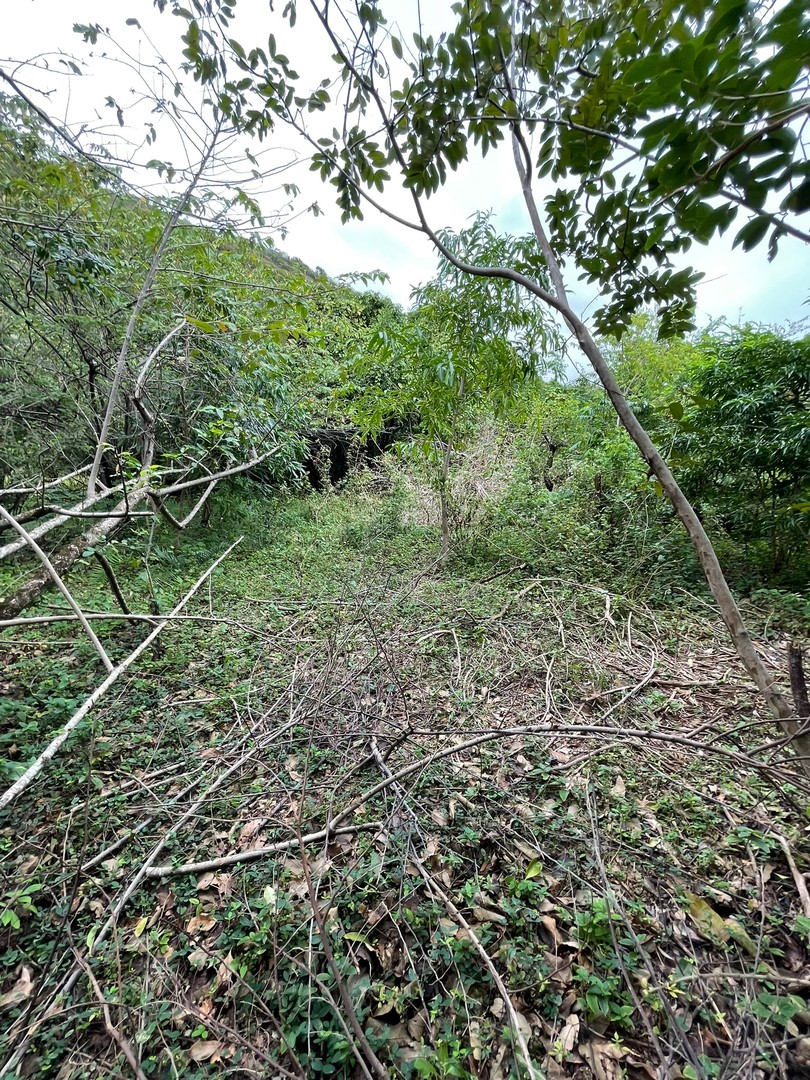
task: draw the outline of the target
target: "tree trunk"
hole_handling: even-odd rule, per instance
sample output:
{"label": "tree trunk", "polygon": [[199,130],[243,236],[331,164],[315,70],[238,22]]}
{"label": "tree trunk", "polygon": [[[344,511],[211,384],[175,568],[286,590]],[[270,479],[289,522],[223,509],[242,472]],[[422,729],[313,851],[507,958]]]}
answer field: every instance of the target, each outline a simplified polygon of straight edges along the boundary
{"label": "tree trunk", "polygon": [[441,526],[441,546],[439,558],[439,566],[443,568],[448,559],[451,545],[450,514],[448,491],[450,460],[451,452],[449,443],[442,443],[442,461],[439,491]]}
{"label": "tree trunk", "polygon": [[800,733],[801,725],[794,719],[794,711],[777,685],[775,677],[759,654],[750,637],[711,542],[697,515],[668,466],[626,400],[604,356],[586,326],[570,307],[559,263],[545,233],[534,197],[528,165],[528,151],[518,129],[513,130],[514,157],[526,205],[538,244],[545,258],[556,296],[557,306],[605,390],[621,423],[658,480],[685,528],[701,563],[706,579],[739,657],[785,734],[789,736],[805,775],[810,777],[810,736]]}
{"label": "tree trunk", "polygon": [[[127,522],[126,512],[145,497],[146,491],[139,491],[129,495],[129,500],[122,500],[111,512],[112,516],[101,519],[86,532],[66,544],[51,556],[51,563],[61,578],[65,575],[85,549],[110,536]],[[41,570],[28,579],[13,596],[0,598],[0,617],[7,619],[15,618],[30,605],[36,602],[53,583],[52,578],[46,570]]]}

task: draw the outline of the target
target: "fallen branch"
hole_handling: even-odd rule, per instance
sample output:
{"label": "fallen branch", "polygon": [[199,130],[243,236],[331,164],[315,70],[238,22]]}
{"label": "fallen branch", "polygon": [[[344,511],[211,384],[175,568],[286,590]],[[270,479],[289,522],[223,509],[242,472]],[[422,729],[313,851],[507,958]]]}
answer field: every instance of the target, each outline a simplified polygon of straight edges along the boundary
{"label": "fallen branch", "polygon": [[48,746],[17,781],[4,791],[0,798],[0,810],[6,807],[23,791],[28,787],[43,768],[58,752],[73,732],[106,692],[152,643],[167,625],[172,617],[178,614],[217,567],[241,541],[241,536],[201,575],[173,610],[168,618],[164,618],[134,651],[112,670],[103,682],[84,703]]}
{"label": "fallen branch", "polygon": [[336,963],[323,916],[313,884],[305,848],[305,838],[299,833],[297,840],[300,850],[302,867],[313,917],[318,929],[321,947],[335,982],[341,1003],[352,1031],[360,1049],[351,1041],[352,1049],[360,1064],[366,1063],[371,1069],[378,1080],[388,1080],[389,1073],[372,1048],[357,1016],[344,979]]}
{"label": "fallen branch", "polygon": [[797,890],[802,905],[803,913],[806,918],[810,919],[810,895],[804,875],[799,870],[791,852],[787,839],[783,835],[775,833],[770,833],[779,843],[783,851]]}
{"label": "fallen branch", "polygon": [[75,958],[85,972],[102,1009],[105,1027],[107,1032],[119,1048],[132,1069],[137,1080],[147,1080],[146,1076],[140,1067],[131,1046],[121,1033],[113,1024],[110,1014],[108,1002],[90,967],[77,953]]}
{"label": "fallen branch", "polygon": [[460,924],[492,979],[505,1006],[510,1025],[521,1052],[526,1073],[531,1080],[542,1080],[541,1075],[533,1065],[526,1039],[521,1028],[517,1012],[513,1004],[508,990],[492,960],[472,927],[452,900],[439,885],[421,861],[412,852],[409,857],[420,871],[428,887],[441,899],[452,918]]}
{"label": "fallen branch", "polygon": [[[214,870],[246,861],[251,861],[298,847],[299,838],[282,841],[260,848],[223,856],[207,861],[177,865],[149,866],[145,873],[145,877],[158,877],[179,876]],[[302,836],[300,840],[305,844],[313,843],[343,835],[352,835],[361,831],[380,830],[384,823],[377,821],[354,826],[325,828]]]}
{"label": "fallen branch", "polygon": [[0,519],[6,522],[25,542],[33,551],[42,564],[46,572],[68,603],[85,632],[91,641],[105,668],[109,672],[114,671],[114,666],[103,646],[68,589],[48,556],[32,537],[1,504],[0,507]]}
{"label": "fallen branch", "polygon": [[[411,850],[409,858],[419,870],[429,889],[439,896],[451,916],[461,925],[490,975],[504,1003],[511,1028],[520,1047],[527,1073],[531,1080],[538,1080],[538,1074],[532,1063],[527,1043],[520,1027],[519,1019],[506,986],[489,955],[469,923],[450,898],[441,888],[422,861]],[[381,755],[376,739],[371,737],[371,751],[380,771],[392,784],[418,827],[418,819],[407,801],[407,794],[395,779],[394,775]]]}
{"label": "fallen branch", "polygon": [[103,571],[107,579],[114,596],[124,614],[128,616],[132,615],[131,611],[118,582],[113,569],[106,557],[100,550],[94,550],[93,554]]}
{"label": "fallen branch", "polygon": [[[29,534],[35,541],[74,517],[81,517],[85,516],[84,512],[90,507],[114,495],[121,494],[121,486],[113,489],[107,489],[97,492],[93,496],[84,498],[69,510],[60,509],[56,516],[30,530]],[[0,560],[26,548],[26,541],[21,538],[16,541],[12,541],[0,547]],[[125,503],[118,506],[104,517],[112,517],[121,516],[127,509]]]}
{"label": "fallen branch", "polygon": [[[599,749],[606,751],[619,745],[618,737],[667,743],[695,748],[711,749],[714,753],[751,768],[763,767],[746,755],[721,747],[707,747],[686,737],[641,729],[618,728],[607,725],[589,725],[581,724],[565,727],[545,725],[491,729],[462,742],[445,747],[418,761],[410,763],[372,787],[339,812],[320,830],[305,837],[308,842],[324,839],[339,833],[338,824],[362,805],[382,791],[393,786],[399,781],[447,756],[480,746],[485,743],[514,736],[536,735],[598,737],[610,737],[611,744]],[[264,847],[230,854],[207,861],[149,867],[145,876],[158,877],[204,872],[249,861],[254,861],[294,847],[297,841],[281,841]],[[569,768],[571,763],[562,763],[549,768],[549,772],[561,772]],[[412,736],[426,733],[414,730]],[[380,823],[364,827],[380,827]]]}

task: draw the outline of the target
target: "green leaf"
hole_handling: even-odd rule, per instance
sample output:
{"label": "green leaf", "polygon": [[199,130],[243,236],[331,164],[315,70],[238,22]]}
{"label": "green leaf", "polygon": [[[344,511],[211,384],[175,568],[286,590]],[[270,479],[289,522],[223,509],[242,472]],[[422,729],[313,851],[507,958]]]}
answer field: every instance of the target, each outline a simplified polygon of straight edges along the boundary
{"label": "green leaf", "polygon": [[770,218],[766,216],[759,216],[748,222],[737,234],[732,245],[737,246],[742,245],[744,251],[748,251],[755,247],[764,237],[770,228],[771,222]]}
{"label": "green leaf", "polygon": [[797,213],[802,213],[810,209],[810,176],[791,191],[782,204],[782,208]]}
{"label": "green leaf", "polygon": [[373,944],[371,940],[367,935],[357,932],[346,932],[343,936],[344,940],[352,942],[357,942],[365,944],[369,946]]}

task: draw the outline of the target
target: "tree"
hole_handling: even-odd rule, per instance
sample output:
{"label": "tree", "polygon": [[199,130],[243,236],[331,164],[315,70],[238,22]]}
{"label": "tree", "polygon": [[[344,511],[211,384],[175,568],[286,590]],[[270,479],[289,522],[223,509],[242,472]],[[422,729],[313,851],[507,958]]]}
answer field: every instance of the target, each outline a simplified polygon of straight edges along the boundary
{"label": "tree", "polygon": [[[413,315],[376,332],[370,343],[370,351],[358,359],[354,372],[367,379],[383,361],[387,377],[370,381],[364,392],[351,400],[354,414],[366,431],[379,432],[391,416],[416,419],[419,434],[409,444],[426,467],[439,497],[442,543],[440,562],[445,562],[450,550],[451,514],[450,474],[454,458],[485,412],[499,418],[509,410],[521,385],[553,365],[560,340],[544,306],[511,281],[470,277],[442,258],[435,278],[411,294],[416,306]],[[543,279],[545,272],[532,237],[506,238],[498,235],[488,215],[478,214],[473,224],[457,233],[443,231],[441,242],[466,260],[507,262]]]}
{"label": "tree", "polygon": [[[783,234],[810,239],[791,219],[807,208],[810,177],[802,122],[809,112],[806,4],[793,0],[779,10],[742,1],[615,5],[475,1],[453,6],[454,25],[436,38],[418,33],[406,60],[404,43],[390,32],[380,4],[365,0],[353,11],[309,0],[334,50],[344,87],[344,121],[321,138],[308,131],[306,115],[323,111],[330,100],[327,79],[312,94],[297,94],[297,76],[271,37],[268,48],[246,48],[229,36],[234,3],[194,0],[190,8],[174,8],[187,22],[185,55],[200,80],[213,71],[230,71],[218,105],[236,123],[262,136],[281,118],[311,140],[314,168],[334,184],[344,218],[361,217],[364,201],[387,211],[377,196],[396,173],[413,197],[413,220],[387,213],[427,235],[448,261],[467,274],[512,280],[559,313],[602,383],[618,417],[658,480],[688,533],[738,653],[772,711],[795,742],[810,775],[810,738],[799,734],[792,710],[751,640],[710,541],[694,509],[632,410],[588,327],[571,306],[562,271],[567,259],[608,294],[595,322],[600,329],[622,331],[642,302],[655,302],[666,334],[691,325],[696,274],[673,268],[673,256],[729,227],[743,207],[753,216],[736,237],[747,248],[770,232],[772,252]],[[520,188],[551,282],[550,288],[508,265],[475,265],[453,254],[429,220],[426,201],[468,157],[472,143],[487,151],[506,137],[511,141]],[[560,184],[541,214],[533,185],[538,174]],[[295,22],[296,2],[289,0],[284,13]],[[398,60],[406,66],[402,81],[394,79]]]}
{"label": "tree", "polygon": [[[183,529],[206,504],[219,479],[275,460],[288,466],[303,444],[296,432],[301,411],[291,384],[291,366],[284,346],[294,331],[300,297],[292,273],[286,279],[291,288],[268,297],[269,281],[239,281],[239,276],[261,245],[249,246],[229,227],[214,233],[198,223],[223,203],[196,191],[223,132],[215,128],[177,199],[138,198],[114,169],[77,153],[28,100],[0,96],[0,336],[2,342],[0,415],[2,500],[19,517],[2,521],[1,559],[62,537],[47,565],[0,601],[4,617],[15,617],[65,572],[84,551],[96,551],[117,596],[114,575],[97,547],[129,521],[156,513]],[[274,277],[271,266],[259,259],[259,276]]]}
{"label": "tree", "polygon": [[792,563],[806,564],[810,502],[810,338],[792,340],[776,333],[750,328],[705,340],[683,383],[681,400],[672,403],[680,430],[673,448],[684,486],[697,501],[712,507],[737,538],[766,544],[771,569],[789,574],[797,569]]}

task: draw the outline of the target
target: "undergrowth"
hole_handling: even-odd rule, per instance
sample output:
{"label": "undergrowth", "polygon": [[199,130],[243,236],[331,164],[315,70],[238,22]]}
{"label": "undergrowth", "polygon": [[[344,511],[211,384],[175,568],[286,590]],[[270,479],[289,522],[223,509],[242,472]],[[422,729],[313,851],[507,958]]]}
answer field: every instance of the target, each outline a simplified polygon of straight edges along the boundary
{"label": "undergrowth", "polygon": [[[91,719],[4,817],[0,909],[2,1052],[8,1075],[121,1076],[137,1067],[146,1076],[355,1076],[375,1058],[391,1076],[497,1078],[529,1075],[523,1045],[544,1076],[800,1076],[806,1059],[808,913],[803,910],[789,861],[806,866],[805,793],[788,764],[766,746],[773,734],[718,625],[683,563],[650,602],[648,583],[662,552],[681,544],[657,519],[643,536],[616,540],[585,522],[576,490],[529,498],[526,475],[496,497],[481,520],[460,530],[450,561],[439,569],[435,528],[413,522],[407,489],[394,474],[353,480],[342,492],[266,499],[244,484],[179,546],[163,528],[106,545],[132,611],[165,613],[208,563],[240,534],[245,539],[178,620],[93,712]],[[68,622],[4,631],[2,752],[12,773],[35,755],[102,678],[96,655]],[[90,554],[71,576],[71,588],[86,611],[115,611],[101,571]],[[120,619],[99,624],[109,650],[120,659],[145,631]],[[774,636],[773,597],[759,597],[760,627]],[[49,597],[29,615],[58,614],[62,602]],[[784,599],[786,617],[802,620],[802,608]]]}

